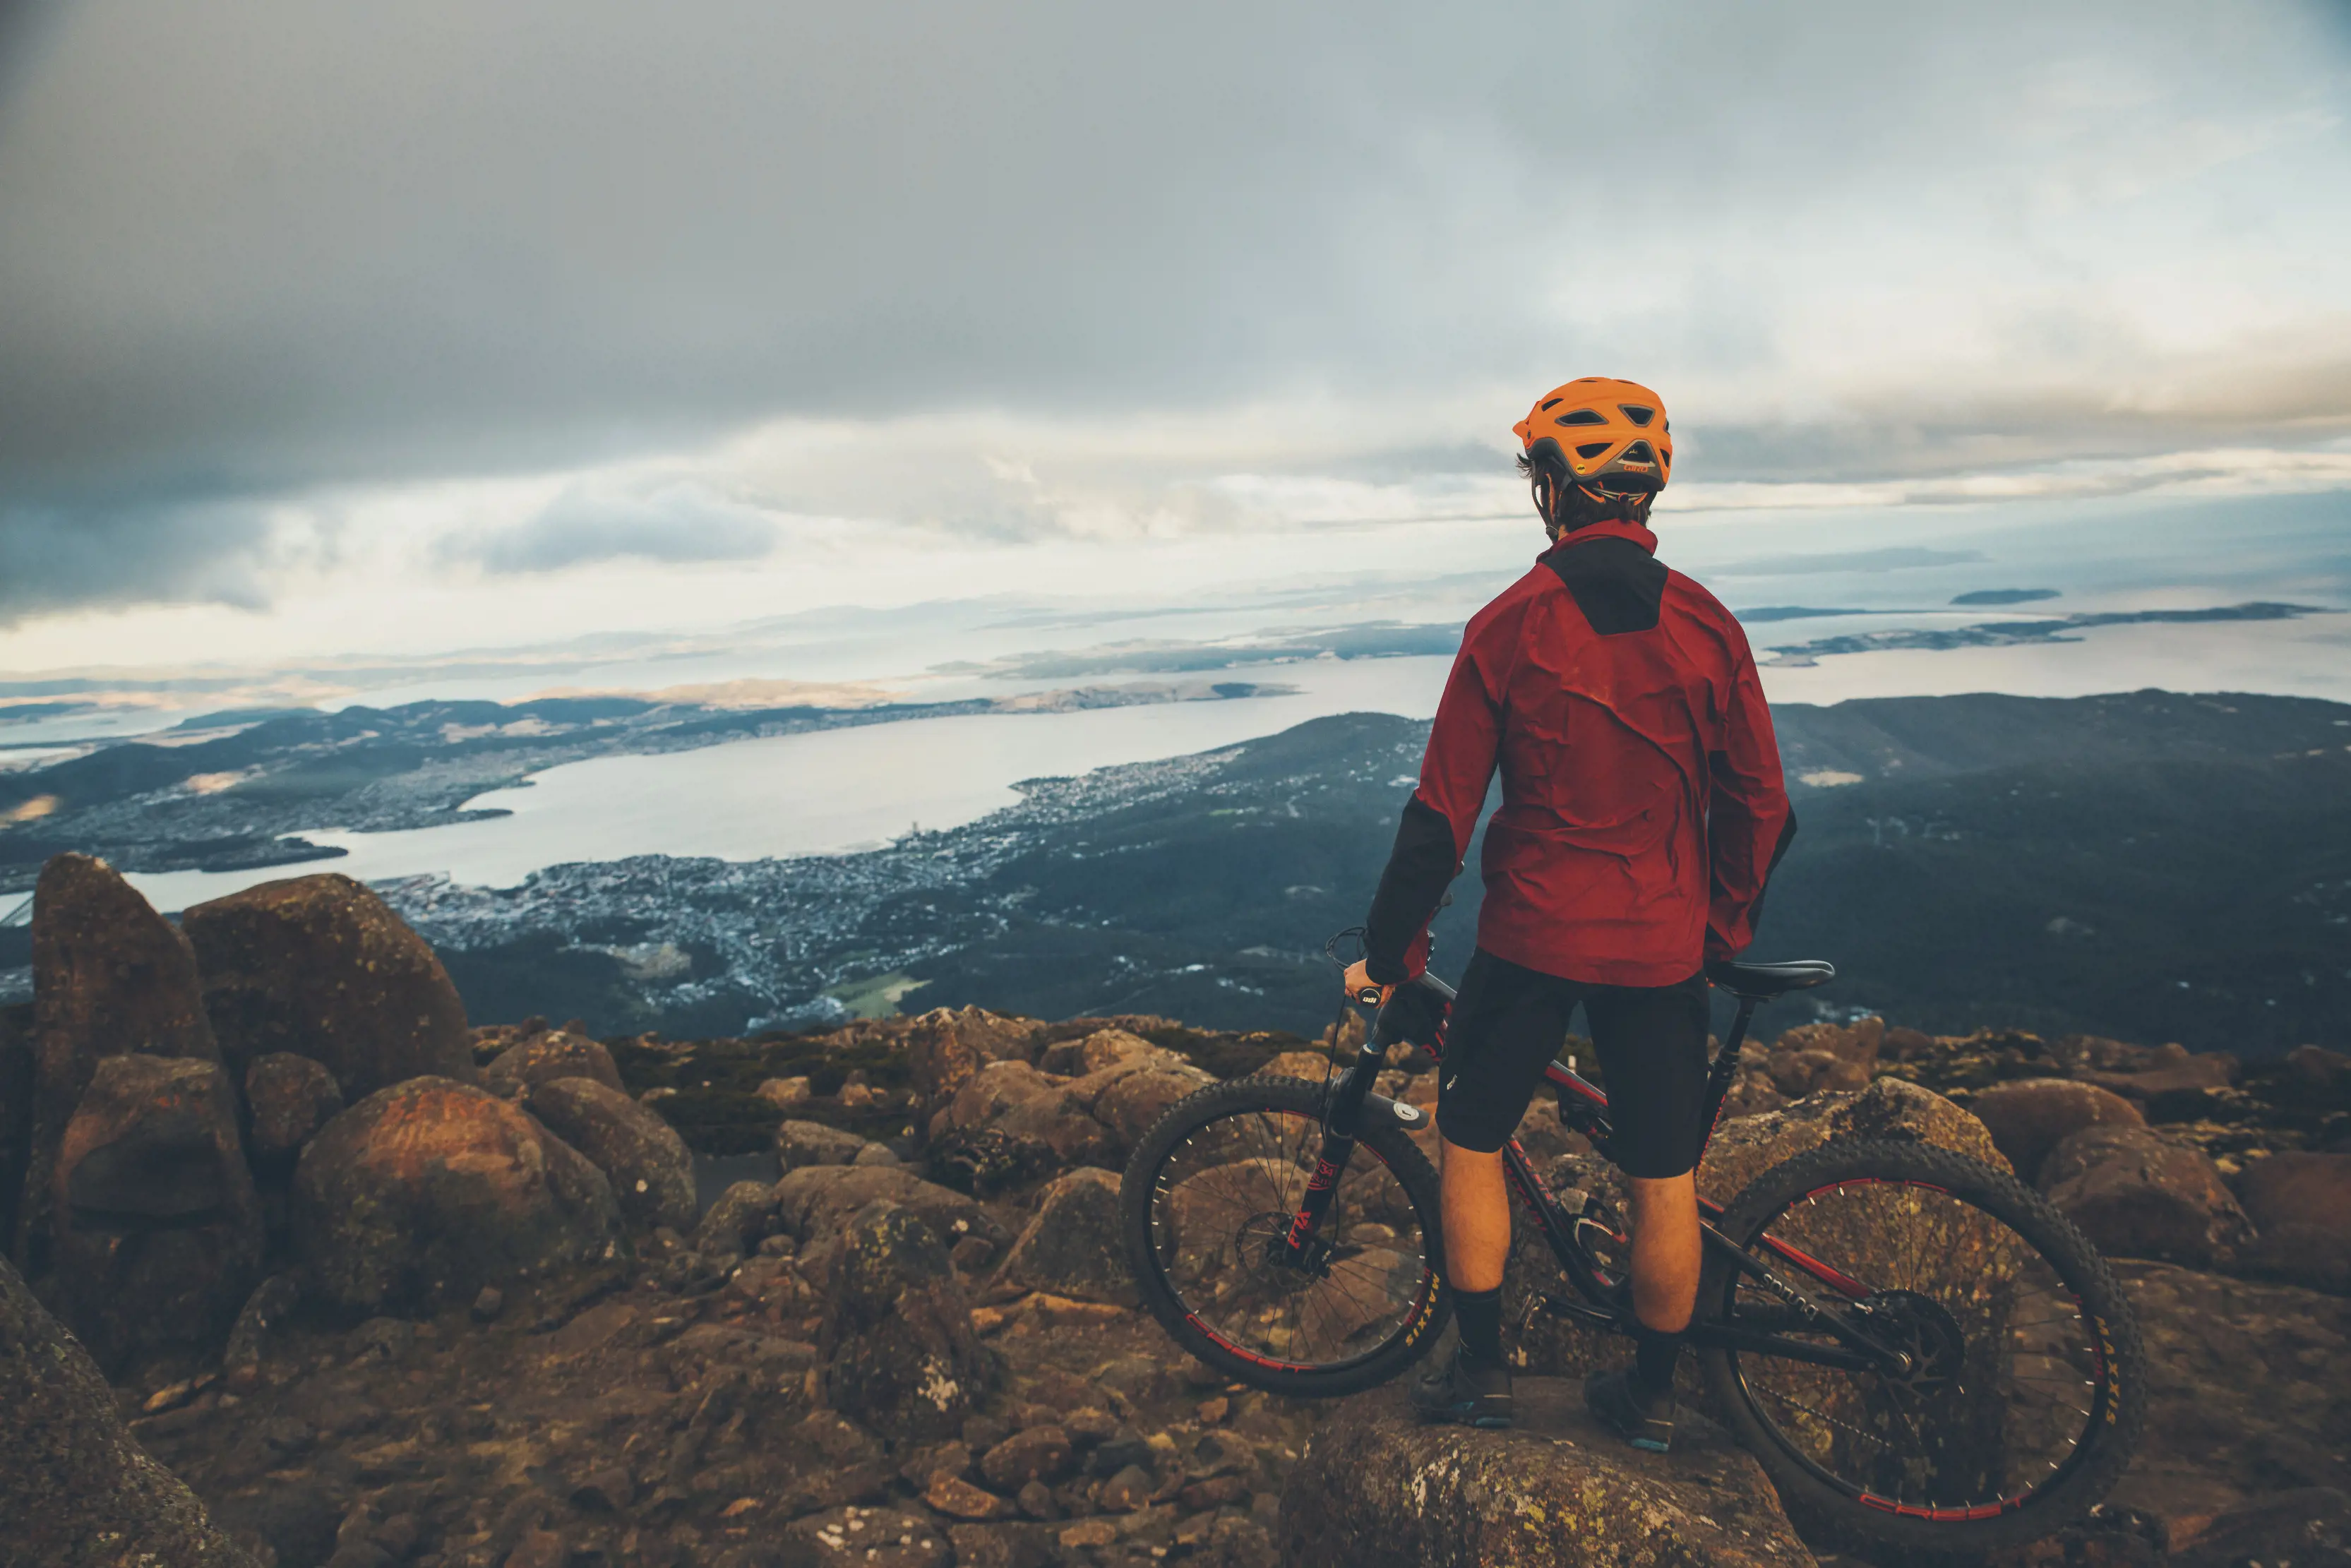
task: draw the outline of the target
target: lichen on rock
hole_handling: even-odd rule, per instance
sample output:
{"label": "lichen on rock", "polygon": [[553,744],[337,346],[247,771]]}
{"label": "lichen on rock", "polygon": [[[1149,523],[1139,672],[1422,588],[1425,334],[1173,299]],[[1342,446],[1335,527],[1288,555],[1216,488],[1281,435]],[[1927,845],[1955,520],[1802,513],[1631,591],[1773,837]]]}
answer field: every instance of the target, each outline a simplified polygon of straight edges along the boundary
{"label": "lichen on rock", "polygon": [[1501,1433],[1419,1423],[1394,1388],[1350,1402],[1320,1429],[1281,1490],[1280,1537],[1285,1568],[1573,1568],[1583,1563],[1667,1568],[1810,1568],[1813,1559],[1793,1531],[1761,1468],[1708,1423],[1686,1418],[1669,1457],[1633,1451],[1583,1412],[1580,1389],[1567,1379],[1526,1379],[1516,1389],[1519,1426]]}

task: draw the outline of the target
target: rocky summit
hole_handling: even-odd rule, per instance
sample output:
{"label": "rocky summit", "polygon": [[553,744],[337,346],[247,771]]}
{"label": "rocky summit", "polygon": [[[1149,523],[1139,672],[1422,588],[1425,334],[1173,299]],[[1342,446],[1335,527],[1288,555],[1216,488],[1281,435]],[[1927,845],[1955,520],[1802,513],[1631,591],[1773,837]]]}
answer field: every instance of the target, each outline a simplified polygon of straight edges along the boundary
{"label": "rocky summit", "polygon": [[[1259,1394],[1189,1360],[1140,1312],[1118,1248],[1117,1169],[1166,1107],[1217,1080],[1263,1070],[1318,1080],[1363,1038],[1204,1030],[1148,1015],[1040,1021],[968,1008],[746,1039],[595,1038],[578,1020],[470,1028],[432,951],[357,883],[300,877],[191,912],[185,938],[99,862],[67,856],[44,875],[35,910],[36,1003],[0,1013],[0,1207],[12,1260],[0,1285],[0,1564],[199,1563],[277,1568],[741,1568],[1442,1563],[1795,1563],[1813,1557],[1753,1463],[1703,1423],[1669,1461],[1624,1450],[1588,1426],[1571,1380],[1623,1352],[1539,1320],[1511,1334],[1527,1425],[1507,1435],[1422,1428],[1402,1419],[1395,1387],[1323,1405]],[[2012,1167],[2106,1249],[2142,1316],[2155,1385],[2145,1448],[2103,1512],[2002,1566],[2341,1562],[2351,1487],[2351,1061],[2312,1047],[2263,1062],[2082,1037],[1931,1036],[1872,1019],[1806,1025],[1749,1046],[1701,1181],[1725,1198],[1775,1163],[1839,1137],[1911,1137]],[[1553,1186],[1604,1196],[1616,1176],[1539,1101],[1519,1134]],[[1384,1093],[1432,1107],[1436,1074],[1399,1050],[1379,1079]],[[1510,1279],[1519,1303],[1551,1265],[1523,1245]]]}

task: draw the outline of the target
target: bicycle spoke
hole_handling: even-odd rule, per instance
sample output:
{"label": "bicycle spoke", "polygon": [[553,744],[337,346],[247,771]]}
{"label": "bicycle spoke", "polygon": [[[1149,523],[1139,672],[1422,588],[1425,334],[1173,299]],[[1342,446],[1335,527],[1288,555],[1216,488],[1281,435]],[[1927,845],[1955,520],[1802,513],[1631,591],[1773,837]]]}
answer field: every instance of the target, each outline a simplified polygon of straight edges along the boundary
{"label": "bicycle spoke", "polygon": [[1302,1365],[1334,1365],[1389,1343],[1425,1304],[1434,1285],[1419,1240],[1426,1226],[1393,1174],[1368,1147],[1359,1145],[1314,1235],[1293,1259],[1284,1242],[1305,1200],[1322,1129],[1313,1116],[1280,1112],[1250,1112],[1204,1125],[1169,1155],[1154,1181],[1151,1225],[1164,1281],[1205,1330],[1248,1353]]}
{"label": "bicycle spoke", "polygon": [[[1854,1327],[1910,1357],[1910,1372],[1856,1371],[1777,1360],[1759,1352],[1733,1353],[1754,1410],[1792,1450],[1842,1488],[1885,1497],[1901,1506],[1969,1507],[2021,1497],[2058,1470],[2079,1445],[2093,1417],[2077,1391],[2095,1385],[2076,1369],[2091,1364],[2095,1349],[2062,1280],[2000,1219],[1941,1188],[1922,1184],[1858,1179],[1805,1194],[1764,1228],[1766,1233],[1868,1284],[1872,1293],[1858,1304],[1827,1304],[1854,1317]],[[1723,1310],[1786,1333],[1789,1311],[1755,1282],[1740,1277],[1726,1296]],[[1817,1343],[1818,1331],[1789,1336]]]}

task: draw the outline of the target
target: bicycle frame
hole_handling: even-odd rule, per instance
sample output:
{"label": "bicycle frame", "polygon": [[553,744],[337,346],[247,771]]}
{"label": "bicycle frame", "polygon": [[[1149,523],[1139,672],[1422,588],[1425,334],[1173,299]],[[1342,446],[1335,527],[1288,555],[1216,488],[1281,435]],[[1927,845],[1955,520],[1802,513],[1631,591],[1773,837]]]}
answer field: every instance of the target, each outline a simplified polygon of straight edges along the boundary
{"label": "bicycle frame", "polygon": [[[1716,1228],[1723,1207],[1702,1195],[1698,1198],[1703,1245],[1728,1266],[1758,1280],[1810,1329],[1833,1334],[1844,1348],[1792,1339],[1701,1318],[1692,1322],[1687,1339],[1695,1345],[1740,1350],[1849,1370],[1907,1371],[1910,1359],[1834,1312],[1834,1303],[1857,1301],[1871,1294],[1869,1286],[1772,1237],[1763,1238],[1761,1249],[1813,1281],[1830,1300],[1784,1278]],[[1321,1225],[1352,1155],[1366,1109],[1410,1123],[1418,1113],[1398,1115],[1395,1103],[1372,1092],[1389,1045],[1404,1041],[1384,1007],[1353,1063],[1332,1083],[1323,1115],[1323,1146],[1303,1199],[1280,1248],[1289,1267],[1311,1269]],[[1592,1268],[1572,1233],[1575,1222],[1541,1180],[1515,1137],[1503,1149],[1505,1181],[1531,1215],[1583,1302],[1541,1296],[1539,1307],[1598,1333],[1631,1333],[1630,1312]],[[1612,1133],[1605,1093],[1562,1061],[1553,1061],[1544,1076],[1559,1092],[1562,1120],[1606,1158]],[[1742,994],[1735,1023],[1709,1068],[1704,1111],[1709,1142],[1737,1070],[1740,1051],[1761,998]],[[1431,975],[1412,982],[1434,994],[1443,1006],[1431,1040],[1412,1042],[1441,1061],[1454,989]]]}

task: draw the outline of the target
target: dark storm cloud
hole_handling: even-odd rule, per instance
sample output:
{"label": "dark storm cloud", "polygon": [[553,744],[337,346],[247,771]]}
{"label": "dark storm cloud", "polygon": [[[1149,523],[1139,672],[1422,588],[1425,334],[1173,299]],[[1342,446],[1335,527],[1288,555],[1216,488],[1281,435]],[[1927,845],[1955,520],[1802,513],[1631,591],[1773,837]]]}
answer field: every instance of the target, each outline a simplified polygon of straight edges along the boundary
{"label": "dark storm cloud", "polygon": [[278,552],[274,531],[265,515],[244,497],[203,499],[104,498],[91,497],[71,510],[0,501],[0,624],[58,605],[207,601],[256,608],[266,602],[266,574]]}
{"label": "dark storm cloud", "polygon": [[[778,414],[863,420],[973,407],[1078,418],[1511,380],[1547,385],[1563,359],[1667,360],[1733,376],[1774,364],[1748,275],[1847,215],[1858,225],[2004,152],[1985,97],[2034,64],[2084,58],[2179,89],[2179,110],[2257,99],[2341,45],[2317,9],[2145,5],[1930,11],[1886,5],[1351,5],[872,3],[836,6],[557,0],[339,6],[293,0],[57,9],[15,37],[0,123],[0,519],[31,529],[6,603],[76,602],[103,585],[52,538],[126,484],[161,494],[217,482],[260,498],[320,484],[561,466],[654,451]],[[1951,464],[1969,441],[2019,455],[2067,450],[2064,423],[1921,403],[1881,425],[1728,421],[1691,448],[1707,479],[1899,471]],[[663,530],[581,516],[570,544],[549,518],[472,553],[497,571],[673,549],[752,550],[749,523]],[[210,593],[249,557],[245,527],[197,507],[134,577]],[[1692,287],[1562,324],[1556,296],[1617,298],[1635,243],[1706,272]],[[2108,442],[2143,449],[2150,414]]]}

